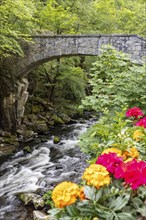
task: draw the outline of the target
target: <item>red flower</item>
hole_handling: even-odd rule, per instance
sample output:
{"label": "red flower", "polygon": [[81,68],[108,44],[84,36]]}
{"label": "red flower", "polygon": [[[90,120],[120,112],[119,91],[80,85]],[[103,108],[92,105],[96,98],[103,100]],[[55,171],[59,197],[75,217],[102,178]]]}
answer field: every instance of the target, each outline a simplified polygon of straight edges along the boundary
{"label": "red flower", "polygon": [[123,171],[122,176],[124,179],[126,183],[130,185],[132,189],[137,189],[139,186],[146,185],[146,162],[142,161],[138,161],[134,159],[132,161],[125,163],[124,162],[121,166],[122,170]]}
{"label": "red flower", "polygon": [[137,119],[138,117],[143,116],[144,116],[144,114],[141,109],[137,107],[133,107],[133,108],[128,109],[126,113],[126,117],[133,117]]}
{"label": "red flower", "polygon": [[122,157],[118,157],[116,153],[111,153],[111,152],[107,154],[106,153],[99,156],[96,162],[96,164],[99,164],[105,166],[108,171],[109,172],[113,174],[115,178],[121,178],[122,174],[122,172],[120,172],[119,167],[120,169],[122,162],[123,164],[123,160]]}
{"label": "red flower", "polygon": [[134,125],[139,126],[146,128],[146,116],[142,118]]}

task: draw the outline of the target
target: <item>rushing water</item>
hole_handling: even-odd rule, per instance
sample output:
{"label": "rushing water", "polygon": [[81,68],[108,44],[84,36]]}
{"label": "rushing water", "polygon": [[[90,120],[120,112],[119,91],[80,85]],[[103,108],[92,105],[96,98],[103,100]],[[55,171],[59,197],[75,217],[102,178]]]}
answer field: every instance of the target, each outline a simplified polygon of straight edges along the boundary
{"label": "rushing water", "polygon": [[[77,146],[77,137],[85,131],[93,122],[92,120],[87,120],[83,123],[79,122],[72,124],[57,127],[51,130],[49,134],[46,135],[47,141],[44,143],[38,144],[33,147],[31,153],[27,153],[22,150],[17,153],[2,164],[0,170],[0,198],[1,196],[0,205],[0,220],[24,220],[20,213],[24,211],[23,210],[20,202],[17,198],[17,194],[21,192],[34,192],[37,190],[44,191],[53,188],[53,186],[62,181],[68,180],[76,182],[79,182],[81,175],[83,171],[87,165],[86,162],[87,156],[81,152]],[[53,144],[53,138],[55,135],[59,136],[61,140],[58,144]]]}

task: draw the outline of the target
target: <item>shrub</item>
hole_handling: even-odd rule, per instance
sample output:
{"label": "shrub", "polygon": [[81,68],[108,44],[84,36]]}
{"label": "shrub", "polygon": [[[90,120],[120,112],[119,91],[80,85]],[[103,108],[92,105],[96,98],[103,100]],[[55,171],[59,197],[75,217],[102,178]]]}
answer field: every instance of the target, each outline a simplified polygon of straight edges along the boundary
{"label": "shrub", "polygon": [[[116,51],[112,46],[107,46],[102,49],[102,53],[93,64],[90,75],[91,78],[89,82],[91,87],[92,87],[92,91],[91,95],[87,96],[82,102],[82,106],[89,109],[93,109],[98,112],[102,112],[105,107],[112,111],[113,109],[118,110],[122,106],[129,105],[127,106],[131,107],[139,105],[142,109],[145,107],[146,99],[145,89],[146,79],[146,71],[145,66],[140,65],[133,61],[131,61],[129,57],[125,54],[121,52]],[[139,99],[141,101],[139,104]]]}

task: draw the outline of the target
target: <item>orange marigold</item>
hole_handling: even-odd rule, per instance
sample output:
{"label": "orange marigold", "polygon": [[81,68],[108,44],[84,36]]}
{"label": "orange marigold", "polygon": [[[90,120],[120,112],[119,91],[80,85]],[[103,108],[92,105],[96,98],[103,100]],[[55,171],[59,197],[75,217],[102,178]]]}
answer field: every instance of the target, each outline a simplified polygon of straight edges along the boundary
{"label": "orange marigold", "polygon": [[133,139],[137,141],[141,141],[142,140],[142,136],[144,136],[144,135],[141,130],[136,130],[133,134]]}
{"label": "orange marigold", "polygon": [[78,195],[80,199],[80,200],[84,200],[86,198],[84,192],[84,186],[80,188]]}
{"label": "orange marigold", "polygon": [[52,193],[52,200],[54,201],[55,207],[59,208],[63,208],[64,207],[72,204],[75,203],[78,195],[79,189],[78,185],[74,183],[65,181],[66,182],[63,182],[57,185],[54,189]]}
{"label": "orange marigold", "polygon": [[114,148],[109,148],[105,149],[102,153],[103,154],[114,153],[118,154],[116,155],[120,157],[121,155],[122,157],[122,151],[120,149]]}
{"label": "orange marigold", "polygon": [[124,160],[125,160],[130,157],[133,159],[134,158],[138,158],[139,154],[139,153],[136,147],[131,147],[129,150],[125,151],[124,152],[122,156]]}
{"label": "orange marigold", "polygon": [[101,165],[97,164],[93,164],[91,165],[87,168],[86,169],[82,177],[84,179],[87,181],[87,185],[92,185],[96,187],[97,188],[98,188],[104,185],[109,185],[110,181],[110,178],[109,173],[105,167]]}

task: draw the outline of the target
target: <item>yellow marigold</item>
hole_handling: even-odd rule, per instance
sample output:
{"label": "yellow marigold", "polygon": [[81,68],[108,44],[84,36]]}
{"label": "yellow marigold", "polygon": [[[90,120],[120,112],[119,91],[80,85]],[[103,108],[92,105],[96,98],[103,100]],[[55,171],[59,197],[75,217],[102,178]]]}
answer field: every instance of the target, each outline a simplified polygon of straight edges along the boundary
{"label": "yellow marigold", "polygon": [[103,154],[107,153],[105,154],[112,153],[116,153],[118,157],[119,156],[122,156],[122,151],[120,149],[114,148],[109,148],[105,149],[102,153]]}
{"label": "yellow marigold", "polygon": [[84,186],[80,188],[78,195],[80,199],[80,200],[84,200],[85,198],[84,190]]}
{"label": "yellow marigold", "polygon": [[131,147],[129,151],[130,151],[130,157],[134,158],[138,158],[139,154],[139,153],[136,147]]}
{"label": "yellow marigold", "polygon": [[129,162],[133,160],[133,158],[129,158],[123,162],[125,163]]}
{"label": "yellow marigold", "polygon": [[137,141],[141,141],[142,140],[142,136],[144,136],[144,135],[141,130],[136,130],[133,134],[133,139]]}
{"label": "yellow marigold", "polygon": [[110,178],[109,173],[104,166],[97,164],[93,164],[91,165],[87,168],[86,169],[82,177],[84,179],[87,181],[87,185],[92,185],[96,187],[97,188],[98,188],[104,185],[109,185],[110,181]]}
{"label": "yellow marigold", "polygon": [[139,153],[136,147],[131,147],[128,151],[124,151],[123,155],[122,155],[124,160],[125,160],[129,157],[131,157],[133,159],[134,158],[138,158],[139,154]]}
{"label": "yellow marigold", "polygon": [[57,185],[54,189],[52,193],[52,200],[54,201],[55,207],[59,208],[63,208],[64,207],[72,204],[75,203],[78,195],[79,188],[77,184],[70,182],[64,181],[66,182],[63,182]]}
{"label": "yellow marigold", "polygon": [[129,157],[129,151],[125,150],[127,151],[124,151],[122,155],[124,161],[125,160]]}

